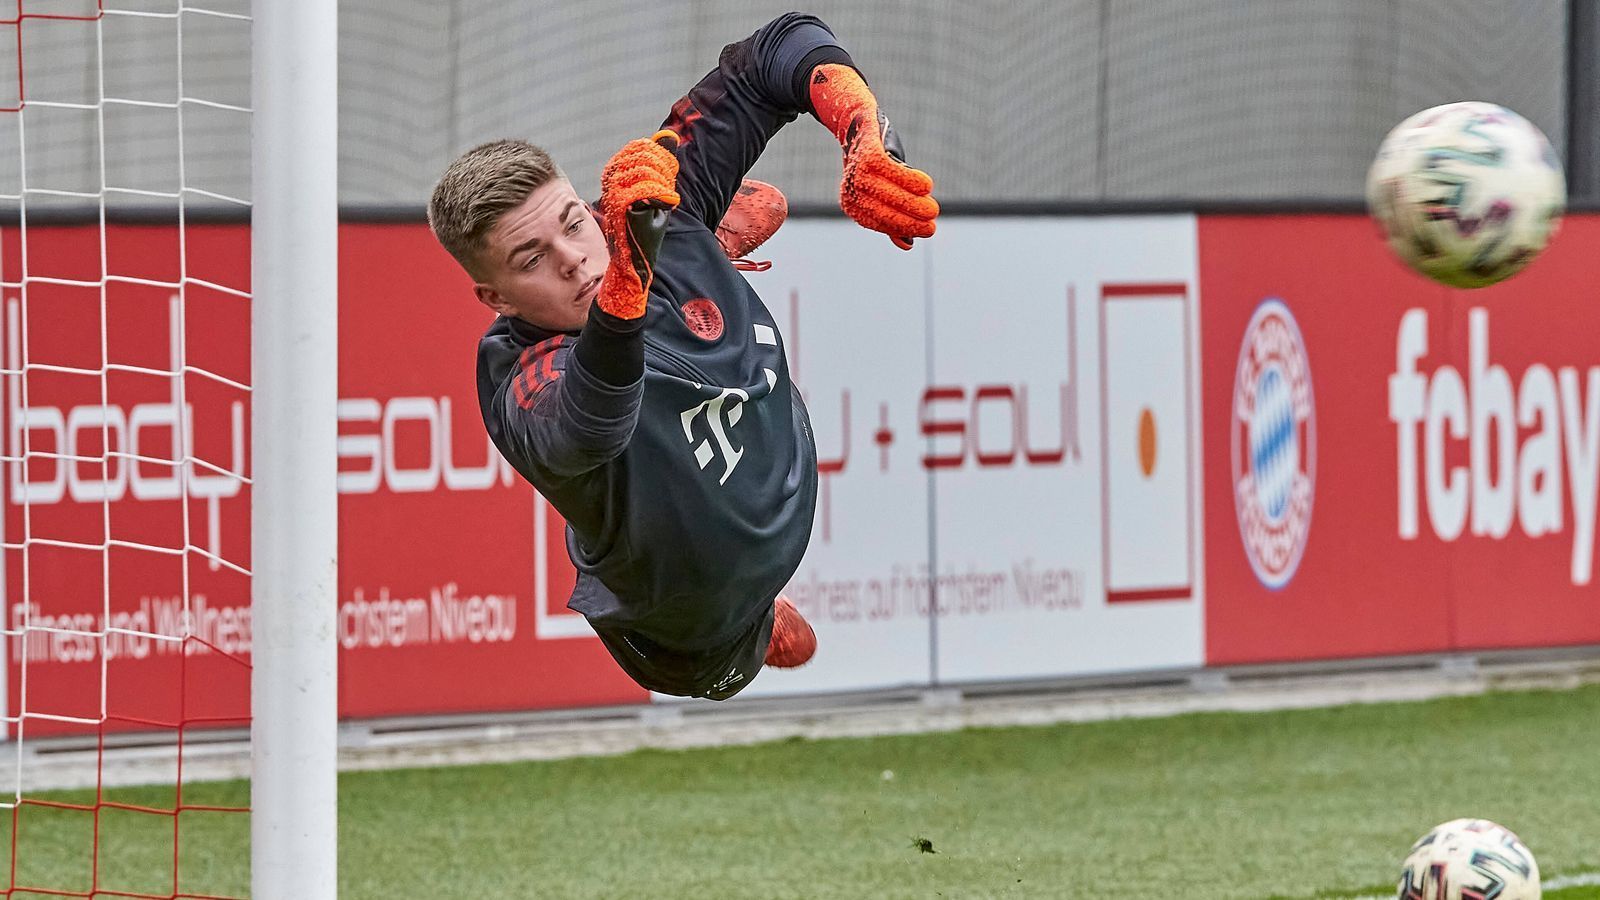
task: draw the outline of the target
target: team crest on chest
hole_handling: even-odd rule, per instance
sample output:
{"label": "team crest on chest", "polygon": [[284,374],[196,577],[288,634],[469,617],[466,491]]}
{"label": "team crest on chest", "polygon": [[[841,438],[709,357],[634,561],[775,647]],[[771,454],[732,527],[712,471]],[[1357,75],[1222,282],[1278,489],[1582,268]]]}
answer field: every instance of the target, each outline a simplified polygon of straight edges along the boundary
{"label": "team crest on chest", "polygon": [[694,298],[682,305],[681,312],[687,325],[692,333],[706,341],[714,341],[722,336],[724,329],[724,322],[720,309],[708,298]]}

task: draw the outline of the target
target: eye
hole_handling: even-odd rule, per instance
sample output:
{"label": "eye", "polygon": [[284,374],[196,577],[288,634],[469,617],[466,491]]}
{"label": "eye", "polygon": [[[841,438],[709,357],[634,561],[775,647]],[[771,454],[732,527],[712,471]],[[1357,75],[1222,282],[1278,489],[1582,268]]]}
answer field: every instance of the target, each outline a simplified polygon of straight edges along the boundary
{"label": "eye", "polygon": [[568,225],[567,230],[568,233],[574,233],[582,227],[583,219],[581,218],[576,218]]}
{"label": "eye", "polygon": [[543,253],[539,254],[535,254],[529,257],[522,267],[525,270],[531,270],[535,268],[542,259]]}

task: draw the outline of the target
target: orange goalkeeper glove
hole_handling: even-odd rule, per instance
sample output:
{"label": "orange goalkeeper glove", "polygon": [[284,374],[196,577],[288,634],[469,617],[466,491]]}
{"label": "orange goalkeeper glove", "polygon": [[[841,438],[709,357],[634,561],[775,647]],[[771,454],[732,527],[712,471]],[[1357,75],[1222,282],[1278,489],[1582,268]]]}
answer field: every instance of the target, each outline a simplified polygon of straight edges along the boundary
{"label": "orange goalkeeper glove", "polygon": [[771,261],[748,260],[748,255],[770,238],[785,221],[788,211],[786,198],[779,189],[770,184],[746,177],[735,192],[726,212],[715,230],[715,236],[735,268],[747,271],[765,271],[771,268]]}
{"label": "orange goalkeeper glove", "polygon": [[844,149],[844,167],[840,195],[841,208],[853,219],[864,227],[887,234],[898,248],[910,249],[913,238],[932,236],[940,206],[931,196],[932,180],[925,172],[907,166],[897,137],[862,77],[850,66],[829,63],[817,66],[811,74],[809,94],[817,118],[834,133]]}
{"label": "orange goalkeeper glove", "polygon": [[652,139],[631,140],[610,159],[601,173],[600,226],[610,249],[610,260],[596,300],[602,310],[620,318],[637,319],[645,314],[655,260],[665,233],[669,214],[681,202],[675,186],[680,164],[672,152],[678,144],[675,134],[659,131]]}

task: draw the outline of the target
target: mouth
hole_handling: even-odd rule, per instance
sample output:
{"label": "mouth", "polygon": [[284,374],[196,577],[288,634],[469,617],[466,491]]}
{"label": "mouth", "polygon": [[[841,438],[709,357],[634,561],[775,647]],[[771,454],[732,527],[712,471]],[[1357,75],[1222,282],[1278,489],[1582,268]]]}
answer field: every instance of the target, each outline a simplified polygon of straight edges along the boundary
{"label": "mouth", "polygon": [[593,298],[603,277],[597,274],[592,278],[583,284],[576,296],[576,301],[580,303]]}

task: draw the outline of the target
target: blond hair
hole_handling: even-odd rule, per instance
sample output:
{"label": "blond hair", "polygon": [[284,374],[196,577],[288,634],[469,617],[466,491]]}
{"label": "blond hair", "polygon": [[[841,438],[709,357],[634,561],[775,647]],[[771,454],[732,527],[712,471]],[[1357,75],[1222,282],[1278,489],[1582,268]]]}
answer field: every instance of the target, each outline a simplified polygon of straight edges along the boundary
{"label": "blond hair", "polygon": [[519,140],[500,140],[477,146],[463,154],[448,166],[433,190],[428,207],[428,223],[439,242],[470,274],[479,275],[479,255],[484,248],[487,233],[505,212],[523,202],[537,188],[564,175],[545,150],[528,142]]}

